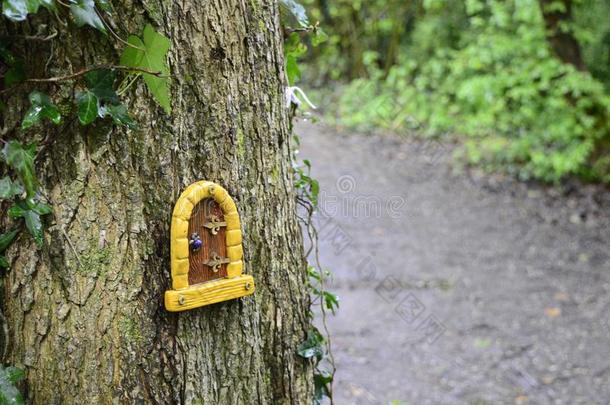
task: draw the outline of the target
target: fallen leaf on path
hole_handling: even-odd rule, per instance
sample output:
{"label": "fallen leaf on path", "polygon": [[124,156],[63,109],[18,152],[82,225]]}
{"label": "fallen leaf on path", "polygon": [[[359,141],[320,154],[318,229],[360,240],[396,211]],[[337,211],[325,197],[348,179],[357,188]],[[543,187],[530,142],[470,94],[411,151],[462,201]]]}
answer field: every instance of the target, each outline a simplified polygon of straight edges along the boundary
{"label": "fallen leaf on path", "polygon": [[549,308],[545,308],[544,312],[547,317],[551,318],[555,318],[561,315],[561,309],[558,307],[547,307]]}

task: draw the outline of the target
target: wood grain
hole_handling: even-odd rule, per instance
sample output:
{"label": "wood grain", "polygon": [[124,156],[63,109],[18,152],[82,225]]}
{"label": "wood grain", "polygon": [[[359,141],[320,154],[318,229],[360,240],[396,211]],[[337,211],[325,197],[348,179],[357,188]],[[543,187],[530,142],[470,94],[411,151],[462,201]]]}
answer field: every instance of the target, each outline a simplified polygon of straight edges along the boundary
{"label": "wood grain", "polygon": [[205,198],[198,203],[194,208],[190,217],[188,234],[189,238],[192,233],[198,233],[203,243],[202,248],[196,252],[190,251],[189,258],[189,264],[190,268],[188,277],[189,285],[198,284],[226,277],[227,275],[227,264],[222,264],[218,272],[213,272],[211,267],[204,264],[213,257],[214,252],[221,258],[227,258],[226,237],[226,228],[221,226],[216,235],[213,235],[211,231],[203,226],[207,222],[211,222],[212,216],[216,216],[219,221],[224,221],[224,214],[219,204],[212,198]]}

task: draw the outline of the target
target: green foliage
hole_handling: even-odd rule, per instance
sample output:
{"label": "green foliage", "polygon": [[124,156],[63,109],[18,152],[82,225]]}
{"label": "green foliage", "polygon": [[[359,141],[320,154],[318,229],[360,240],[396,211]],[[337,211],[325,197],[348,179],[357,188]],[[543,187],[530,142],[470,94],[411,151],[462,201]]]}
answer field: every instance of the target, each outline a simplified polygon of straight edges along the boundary
{"label": "green foliage", "polygon": [[293,0],[280,0],[281,10],[289,13],[300,26],[306,27],[309,23],[306,11],[304,7],[299,3]]}
{"label": "green foliage", "polygon": [[[52,213],[52,208],[41,200],[41,192],[35,173],[36,144],[30,143],[25,145],[16,140],[3,141],[4,147],[0,156],[15,179],[7,175],[0,180],[0,199],[14,202],[7,211],[8,216],[14,220],[22,219],[25,226],[39,247],[44,244],[42,216]],[[116,77],[115,69],[124,70],[124,66],[109,66],[109,68],[89,68],[80,73],[39,80],[57,83],[79,80],[84,76],[85,88],[76,92],[77,117],[82,125],[89,125],[97,118],[110,117],[115,124],[136,128],[135,123],[120,100],[114,88]],[[168,74],[165,56],[169,48],[169,41],[154,31],[151,26],[146,25],[142,40],[135,36],[129,37],[133,48],[129,48],[123,53],[122,63],[138,72],[143,69]],[[26,130],[47,120],[60,125],[62,118],[59,109],[47,94],[34,90],[29,94],[30,106],[22,121],[21,129]],[[106,29],[98,9],[108,14],[113,10],[108,0],[72,0],[69,5],[59,3],[69,8],[77,27],[87,25],[105,33]],[[54,0],[3,0],[2,5],[3,14],[12,21],[24,21],[29,14],[36,13],[42,6],[56,13],[56,5]],[[26,80],[23,61],[15,57],[5,44],[0,44],[0,60],[3,70],[4,83],[7,87]],[[144,73],[144,78],[151,92],[169,113],[169,93],[167,76],[162,78],[152,74]],[[9,264],[7,260],[2,254],[14,239],[17,233],[18,228],[0,235],[0,267],[7,268]],[[121,88],[123,93],[135,81],[128,77],[127,85]]]}
{"label": "green foliage", "polygon": [[34,199],[28,199],[26,200],[21,200],[17,202],[9,208],[8,213],[9,217],[14,218],[23,218],[25,222],[26,227],[34,239],[39,248],[44,244],[43,233],[43,227],[41,217],[42,216],[52,213],[52,210],[50,206]]}
{"label": "green foliage", "polygon": [[7,67],[7,69],[4,73],[4,83],[7,87],[20,82],[24,80],[25,76],[22,61],[15,57],[12,52],[7,49],[4,44],[0,43],[0,62],[4,63]]}
{"label": "green foliage", "polygon": [[87,25],[105,33],[106,29],[101,19],[95,9],[95,4],[94,0],[75,0],[70,6],[71,13],[77,26],[81,27]]}
{"label": "green foliage", "polygon": [[24,190],[23,186],[18,182],[13,182],[9,176],[4,176],[0,181],[0,200],[6,200],[11,199],[16,196],[23,194]]}
{"label": "green foliage", "polygon": [[295,32],[293,32],[286,41],[284,45],[284,50],[286,62],[286,71],[289,84],[294,85],[301,75],[297,60],[307,52],[307,48],[301,41],[299,34]]}
{"label": "green foliage", "polygon": [[8,18],[13,21],[21,21],[25,20],[28,14],[33,14],[37,12],[40,6],[42,6],[53,11],[56,7],[53,0],[3,0],[2,5],[2,13]]}
{"label": "green foliage", "polygon": [[77,93],[76,98],[77,103],[78,107],[78,116],[79,120],[82,125],[87,125],[94,121],[98,114],[97,98],[92,92],[87,90],[87,91]]}
{"label": "green foliage", "polygon": [[314,208],[318,206],[319,186],[319,182],[310,176],[311,168],[311,164],[309,160],[303,160],[303,165],[293,164],[293,169],[295,176],[295,186],[307,201],[311,202]]}
{"label": "green foliage", "polygon": [[327,372],[321,372],[317,373],[314,373],[314,394],[313,403],[316,405],[322,404],[325,398],[330,398],[332,394],[331,393],[331,385],[333,381],[333,375]]}
{"label": "green foliage", "polygon": [[[23,218],[25,222],[26,227],[39,247],[43,245],[43,229],[41,216],[46,215],[51,213],[51,208],[47,205],[41,202],[38,197],[38,182],[35,174],[34,165],[34,161],[36,153],[36,144],[23,145],[19,142],[14,140],[6,143],[2,151],[2,157],[5,162],[17,175],[19,182],[13,181],[8,177],[4,177],[0,182],[0,190],[2,199],[14,199],[15,203],[8,209],[8,216],[14,219]],[[23,194],[25,188],[25,197]]]}
{"label": "green foliage", "polygon": [[25,403],[21,392],[17,389],[16,384],[25,378],[25,374],[23,370],[10,366],[8,367],[0,366],[0,405],[20,405]]}
{"label": "green foliage", "polygon": [[[125,48],[120,60],[122,65],[147,70],[153,72],[159,72],[166,76],[169,75],[169,69],[166,62],[166,56],[170,46],[169,40],[162,35],[156,32],[149,23],[144,29],[142,39],[134,35],[129,36],[128,41],[132,46]],[[169,77],[160,77],[147,73],[143,73],[144,79],[150,92],[167,113],[171,113],[171,109],[169,87]]]}
{"label": "green foliage", "polygon": [[610,182],[610,98],[604,84],[588,73],[558,60],[548,42],[543,18],[538,0],[471,0],[458,7],[446,0],[423,1],[423,8],[403,41],[404,45],[394,64],[388,69],[384,63],[388,58],[375,56],[372,63],[365,63],[364,78],[352,81],[339,99],[337,112],[343,124],[368,128],[381,128],[409,133],[414,129],[426,128],[422,135],[460,134],[465,139],[461,155],[470,162],[491,170],[506,171],[524,180],[535,178],[554,183],[567,176],[579,175],[591,179]]}
{"label": "green foliage", "polygon": [[299,347],[297,352],[301,357],[309,359],[313,358],[319,361],[323,358],[324,354],[324,342],[325,340],[321,333],[315,328],[308,331],[307,336],[307,340],[302,343]]}
{"label": "green foliage", "polygon": [[19,142],[14,140],[6,143],[2,151],[2,156],[4,160],[16,173],[20,181],[25,187],[28,197],[32,197],[36,194],[38,183],[34,169],[34,161],[36,149],[36,144],[23,145]]}
{"label": "green foliage", "polygon": [[[320,364],[328,355],[326,347],[326,340],[317,328],[314,327],[308,331],[306,340],[299,347],[297,352],[301,357],[314,360],[316,365]],[[314,404],[322,404],[324,399],[325,398],[331,398],[331,387],[333,380],[333,374],[317,367],[314,373],[314,396],[313,400]]]}
{"label": "green foliage", "polygon": [[36,124],[40,123],[42,119],[46,118],[50,120],[55,124],[59,124],[61,121],[61,115],[56,105],[52,103],[48,95],[38,91],[34,91],[30,93],[29,98],[31,105],[30,109],[27,111],[22,123],[22,129],[27,129]]}
{"label": "green foliage", "polygon": [[84,91],[78,92],[76,96],[76,100],[78,108],[78,116],[79,120],[82,125],[87,125],[91,123],[97,118],[111,117],[115,124],[124,125],[134,129],[137,125],[129,115],[125,106],[121,104],[117,94],[113,88],[116,76],[114,71],[107,69],[99,69],[85,74],[85,81],[88,88]]}
{"label": "green foliage", "polygon": [[9,265],[8,261],[3,253],[10,245],[15,238],[18,233],[18,229],[15,229],[0,235],[0,268],[8,269]]}

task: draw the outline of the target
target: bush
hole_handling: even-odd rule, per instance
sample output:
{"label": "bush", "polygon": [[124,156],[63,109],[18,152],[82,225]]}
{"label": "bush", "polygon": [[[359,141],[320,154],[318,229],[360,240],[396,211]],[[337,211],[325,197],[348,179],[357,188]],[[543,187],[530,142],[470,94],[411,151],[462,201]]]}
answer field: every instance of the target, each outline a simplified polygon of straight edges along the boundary
{"label": "bush", "polygon": [[442,30],[437,12],[445,12],[441,1],[428,1],[430,9],[411,36],[414,40],[398,64],[391,68],[386,76],[373,64],[367,65],[368,78],[355,80],[348,85],[340,98],[338,114],[344,124],[366,128],[380,127],[392,130],[408,130],[423,122],[429,135],[439,135],[447,132],[465,134],[464,155],[469,161],[494,170],[506,170],[523,179],[535,178],[555,182],[568,175],[580,175],[610,183],[609,132],[610,99],[602,82],[592,77],[590,73],[579,71],[554,56],[547,43],[542,15],[537,0],[487,1],[471,0],[466,2],[465,29],[458,42],[445,32],[429,39],[436,29]]}

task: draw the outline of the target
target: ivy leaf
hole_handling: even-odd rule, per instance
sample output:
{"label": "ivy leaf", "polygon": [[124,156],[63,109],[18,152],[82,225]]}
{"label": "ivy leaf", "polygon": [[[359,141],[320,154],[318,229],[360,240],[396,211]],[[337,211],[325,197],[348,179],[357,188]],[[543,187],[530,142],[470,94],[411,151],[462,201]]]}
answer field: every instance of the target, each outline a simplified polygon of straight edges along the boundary
{"label": "ivy leaf", "polygon": [[77,92],[76,98],[78,109],[78,114],[79,122],[83,125],[88,125],[96,119],[98,115],[98,100],[96,96],[92,92],[88,90],[84,92]]}
{"label": "ivy leaf", "polygon": [[61,116],[57,107],[51,101],[48,95],[37,91],[30,92],[29,98],[31,105],[30,109],[27,111],[22,123],[22,129],[26,129],[40,122],[44,118],[50,119],[53,123],[58,124],[61,122]]}
{"label": "ivy leaf", "polygon": [[327,41],[328,40],[328,36],[321,28],[317,28],[314,33],[311,40],[312,40],[312,45],[315,47]]}
{"label": "ivy leaf", "polygon": [[28,6],[25,0],[3,0],[2,7],[2,11],[5,16],[9,19],[13,21],[22,21],[26,19],[28,12]]}
{"label": "ivy leaf", "polygon": [[87,87],[97,98],[101,102],[109,102],[115,104],[119,103],[120,101],[113,87],[116,76],[114,71],[107,69],[101,69],[90,72],[85,75],[85,80]]}
{"label": "ivy leaf", "polygon": [[12,21],[24,21],[27,17],[28,13],[36,13],[41,5],[50,10],[55,10],[56,8],[53,0],[3,0],[2,7],[3,14]]}
{"label": "ivy leaf", "polygon": [[332,374],[325,372],[315,372],[314,375],[314,404],[319,405],[323,403],[324,398],[330,397],[330,385],[333,380]]}
{"label": "ivy leaf", "polygon": [[109,13],[112,11],[112,7],[109,1],[107,0],[95,0],[96,5],[103,11]]}
{"label": "ivy leaf", "polygon": [[15,385],[25,377],[24,371],[13,367],[8,367],[0,366],[0,404],[13,405],[21,405],[25,403],[22,395]]}
{"label": "ivy leaf", "polygon": [[110,116],[115,124],[120,125],[124,125],[131,129],[137,128],[136,123],[128,113],[127,108],[122,104],[118,104],[116,105],[106,105],[100,109],[100,113],[104,116]]}
{"label": "ivy leaf", "polygon": [[51,213],[52,213],[52,209],[50,205],[47,204],[40,201],[38,201],[32,198],[30,198],[26,200],[26,204],[27,208],[31,210],[40,215],[47,215]]}
{"label": "ivy leaf", "polygon": [[324,301],[326,308],[332,312],[334,314],[336,310],[339,306],[339,298],[337,295],[327,291],[324,291],[323,294]]}
{"label": "ivy leaf", "polygon": [[307,332],[307,340],[300,344],[297,351],[298,355],[302,357],[307,359],[315,357],[318,361],[322,359],[324,355],[324,347],[323,349],[324,338],[317,329],[313,328]]}
{"label": "ivy leaf", "polygon": [[6,367],[0,366],[0,404],[17,405],[25,404],[22,395],[15,385],[25,377],[25,374],[23,370],[12,367]]}
{"label": "ivy leaf", "polygon": [[300,38],[297,33],[292,33],[287,40],[284,46],[284,50],[286,59],[286,71],[289,83],[292,85],[300,78],[301,74],[297,61],[299,57],[306,53],[307,47],[302,43]]}
{"label": "ivy leaf", "polygon": [[294,85],[296,81],[300,78],[301,73],[295,56],[291,55],[286,55],[286,72],[289,84]]}
{"label": "ivy leaf", "polygon": [[301,26],[305,27],[309,25],[307,14],[305,8],[299,3],[294,0],[280,0],[281,6],[292,15]]}
{"label": "ivy leaf", "polygon": [[10,265],[8,261],[4,255],[0,255],[0,268],[7,269],[11,266]]}
{"label": "ivy leaf", "polygon": [[10,199],[17,195],[21,195],[24,191],[23,186],[18,182],[13,182],[9,176],[4,176],[0,181],[0,199]]}
{"label": "ivy leaf", "polygon": [[0,253],[3,253],[10,245],[14,239],[18,232],[18,231],[19,230],[15,229],[0,235]]}
{"label": "ivy leaf", "polygon": [[14,140],[8,142],[4,147],[2,153],[3,157],[7,164],[15,170],[21,182],[25,187],[28,196],[32,197],[36,194],[38,182],[35,175],[34,166],[34,160],[36,149],[36,144],[31,144],[24,146],[19,142]]}
{"label": "ivy leaf", "polygon": [[39,247],[42,247],[44,241],[43,234],[43,228],[41,219],[41,215],[45,215],[51,213],[51,208],[46,204],[38,202],[31,202],[27,203],[23,201],[20,201],[9,208],[8,215],[12,218],[24,218],[26,227]]}
{"label": "ivy leaf", "polygon": [[[131,67],[143,69],[155,72],[159,72],[165,76],[169,76],[169,69],[166,62],[166,56],[170,46],[170,41],[162,35],[156,32],[150,24],[147,24],[144,29],[142,39],[134,35],[129,36],[128,41],[133,47],[127,47],[124,51],[120,59],[120,64]],[[169,82],[169,77],[160,77],[150,74],[144,73],[142,74],[149,90],[157,101],[169,115],[171,112]]]}
{"label": "ivy leaf", "polygon": [[38,247],[42,247],[44,242],[43,235],[43,228],[40,216],[41,215],[32,210],[26,210],[24,216],[26,227],[34,239]]}
{"label": "ivy leaf", "polygon": [[75,0],[73,4],[70,5],[70,10],[78,27],[81,27],[85,25],[88,25],[99,30],[100,31],[106,33],[106,29],[102,21],[99,16],[95,10],[95,4],[94,0]]}

